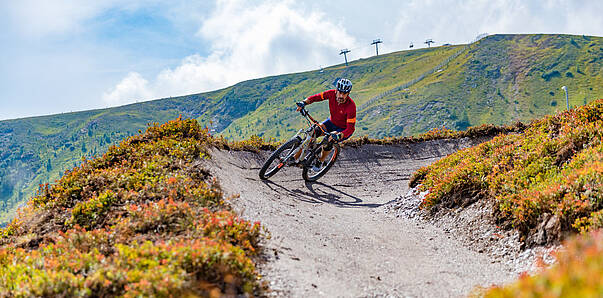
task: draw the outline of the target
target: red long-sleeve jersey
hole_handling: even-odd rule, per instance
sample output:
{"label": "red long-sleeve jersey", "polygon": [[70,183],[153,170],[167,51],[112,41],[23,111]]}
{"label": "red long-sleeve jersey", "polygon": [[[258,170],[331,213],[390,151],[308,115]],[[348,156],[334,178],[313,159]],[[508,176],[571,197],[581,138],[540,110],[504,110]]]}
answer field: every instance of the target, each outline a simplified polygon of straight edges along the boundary
{"label": "red long-sleeve jersey", "polygon": [[343,104],[339,104],[336,99],[336,90],[333,89],[308,97],[308,104],[315,102],[326,100],[329,102],[330,118],[331,122],[338,127],[345,129],[342,131],[344,138],[351,136],[355,130],[356,116],[356,106],[353,100],[348,95],[347,99]]}

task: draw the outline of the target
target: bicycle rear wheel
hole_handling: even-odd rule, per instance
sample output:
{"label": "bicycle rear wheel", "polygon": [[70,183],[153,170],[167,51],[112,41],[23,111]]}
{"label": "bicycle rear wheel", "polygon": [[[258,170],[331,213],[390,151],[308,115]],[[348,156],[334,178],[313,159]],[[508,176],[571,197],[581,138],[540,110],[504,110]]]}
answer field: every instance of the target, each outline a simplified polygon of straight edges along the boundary
{"label": "bicycle rear wheel", "polygon": [[266,160],[259,173],[260,179],[265,180],[269,178],[278,172],[285,164],[285,158],[294,150],[299,146],[300,142],[299,138],[295,137],[282,145],[273,152],[270,157]]}
{"label": "bicycle rear wheel", "polygon": [[302,171],[302,176],[305,181],[312,182],[316,181],[328,172],[335,162],[340,152],[340,147],[337,143],[333,145],[333,149],[326,158],[327,163],[321,167],[316,171],[313,169],[312,165],[317,157],[313,155],[313,158],[309,162],[305,163]]}

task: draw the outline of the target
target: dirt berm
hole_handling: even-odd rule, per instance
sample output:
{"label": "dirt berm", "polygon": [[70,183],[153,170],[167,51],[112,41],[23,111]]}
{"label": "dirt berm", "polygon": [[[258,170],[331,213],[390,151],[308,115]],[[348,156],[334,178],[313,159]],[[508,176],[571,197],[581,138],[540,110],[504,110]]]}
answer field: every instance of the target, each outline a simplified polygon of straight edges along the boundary
{"label": "dirt berm", "polygon": [[355,148],[345,147],[334,167],[316,183],[305,183],[298,168],[285,168],[268,181],[258,179],[258,171],[270,152],[257,153],[214,149],[208,166],[213,175],[219,179],[224,190],[230,195],[241,194],[232,203],[244,218],[260,222],[270,231],[272,238],[266,242],[267,261],[260,268],[275,296],[308,297],[363,297],[367,296],[454,297],[468,295],[475,287],[507,282],[515,278],[514,268],[499,260],[471,248],[454,234],[428,221],[395,216],[386,210],[387,205],[403,197],[408,191],[408,179],[414,171],[460,149],[477,144],[479,140],[460,139],[456,140],[437,140],[411,144],[389,145],[365,145]]}

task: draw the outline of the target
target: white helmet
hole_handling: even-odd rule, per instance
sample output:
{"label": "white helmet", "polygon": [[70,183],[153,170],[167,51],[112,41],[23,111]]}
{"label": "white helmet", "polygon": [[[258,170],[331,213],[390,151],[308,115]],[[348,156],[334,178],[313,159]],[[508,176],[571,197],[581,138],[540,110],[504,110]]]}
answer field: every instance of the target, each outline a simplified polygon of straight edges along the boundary
{"label": "white helmet", "polygon": [[352,82],[348,79],[342,78],[337,81],[336,89],[341,92],[345,93],[349,93],[352,89]]}

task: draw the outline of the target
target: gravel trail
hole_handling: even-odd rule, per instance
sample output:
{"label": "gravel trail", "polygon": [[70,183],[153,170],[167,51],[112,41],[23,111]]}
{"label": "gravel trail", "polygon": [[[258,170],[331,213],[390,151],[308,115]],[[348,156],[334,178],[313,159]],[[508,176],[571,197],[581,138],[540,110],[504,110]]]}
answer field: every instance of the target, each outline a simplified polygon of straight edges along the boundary
{"label": "gravel trail", "polygon": [[258,171],[269,152],[258,153],[212,150],[208,167],[228,195],[241,195],[231,202],[244,218],[262,223],[270,231],[272,238],[266,242],[267,262],[259,268],[276,296],[301,297],[373,297],[377,296],[410,297],[452,297],[467,296],[475,287],[508,282],[516,276],[512,269],[487,255],[474,252],[448,231],[423,221],[394,216],[384,211],[387,204],[396,200],[408,192],[408,179],[415,170],[459,149],[474,145],[477,141],[463,140],[441,140],[399,145],[366,145],[356,148],[346,147],[333,168],[316,183],[306,183],[301,177],[301,168],[284,168],[269,181],[260,181]]}

